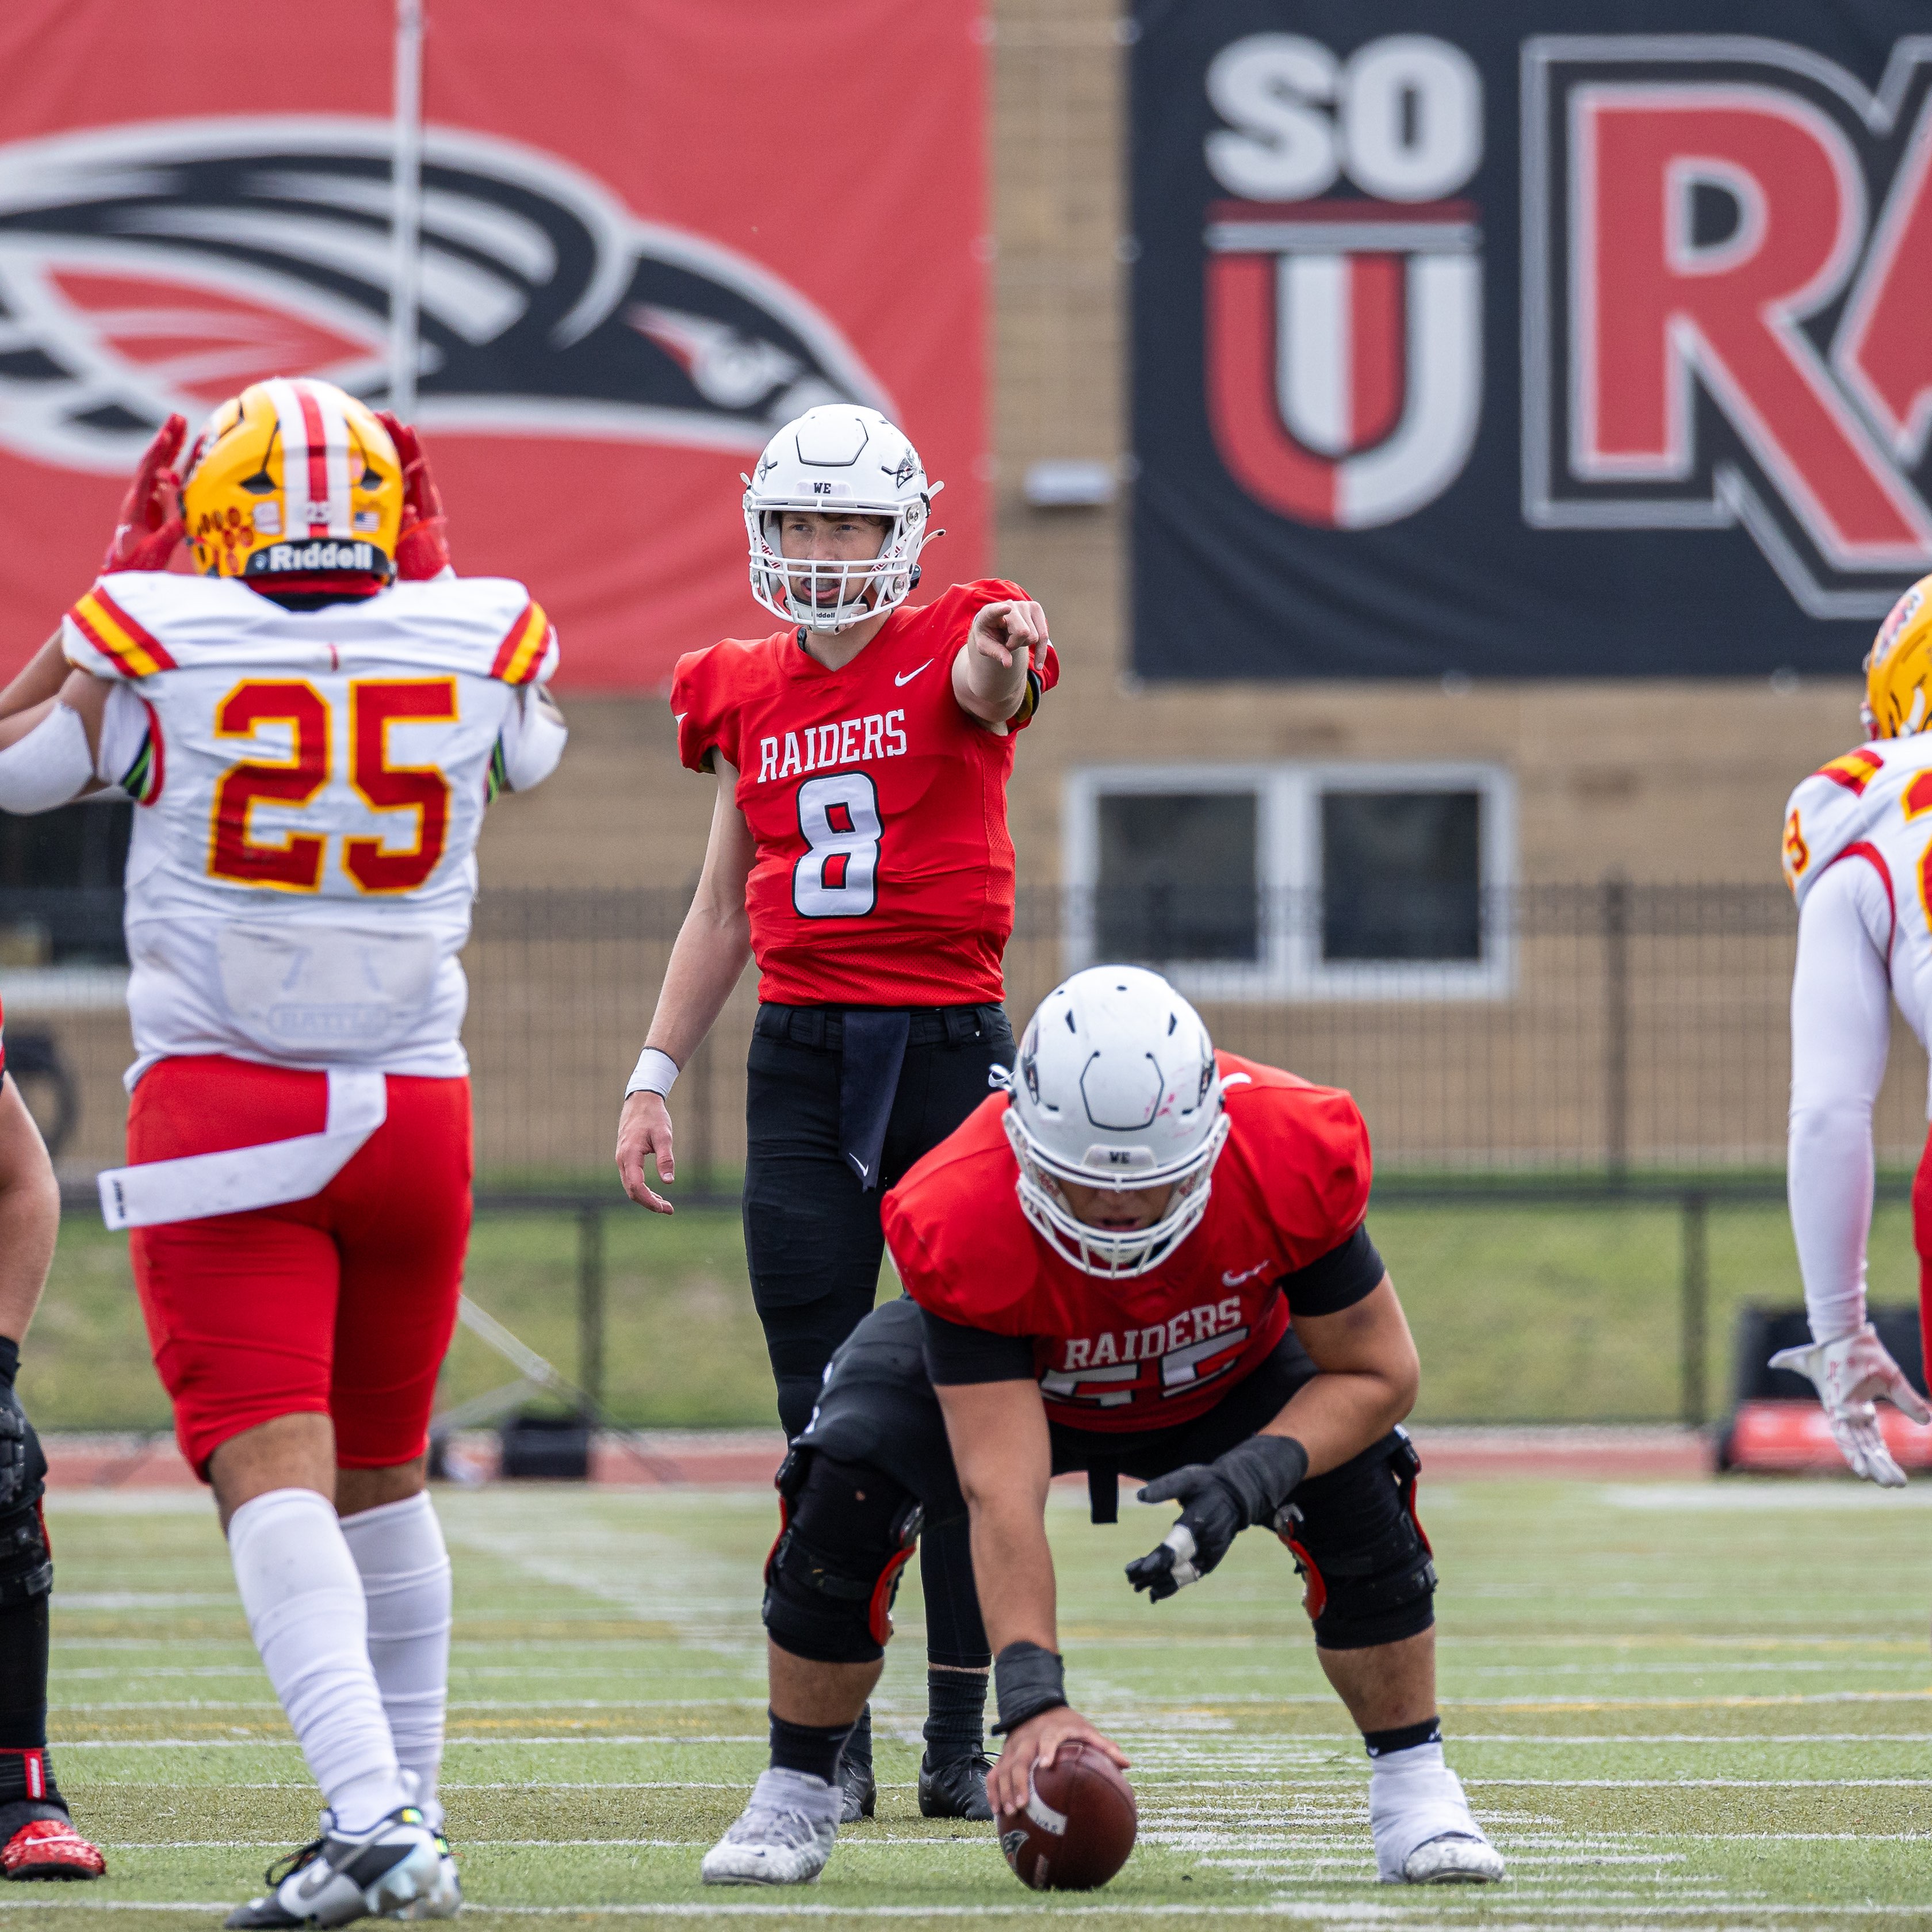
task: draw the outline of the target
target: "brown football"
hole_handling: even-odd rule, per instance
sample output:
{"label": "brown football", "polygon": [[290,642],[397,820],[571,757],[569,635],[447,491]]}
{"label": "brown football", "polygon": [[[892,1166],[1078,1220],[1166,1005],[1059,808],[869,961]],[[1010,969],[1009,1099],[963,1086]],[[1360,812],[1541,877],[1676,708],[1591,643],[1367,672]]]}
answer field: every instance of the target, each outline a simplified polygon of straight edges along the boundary
{"label": "brown football", "polygon": [[1137,1833],[1137,1809],[1131,1788],[1119,1769],[1095,1748],[1071,1742],[1062,1746],[1052,1764],[1034,1771],[1031,1796],[1024,1810],[1000,1812],[997,1821],[1000,1843],[1010,1867],[1024,1884],[1036,1890],[1087,1890],[1104,1886],[1120,1870],[1132,1851]]}

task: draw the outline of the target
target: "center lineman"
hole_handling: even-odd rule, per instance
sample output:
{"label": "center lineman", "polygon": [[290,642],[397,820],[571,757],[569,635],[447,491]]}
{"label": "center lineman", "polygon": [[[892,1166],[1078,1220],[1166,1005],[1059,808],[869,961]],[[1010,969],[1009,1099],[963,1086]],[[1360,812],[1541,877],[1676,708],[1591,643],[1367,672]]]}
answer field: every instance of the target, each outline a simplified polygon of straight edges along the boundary
{"label": "center lineman", "polygon": [[[1014,917],[1014,860],[1004,799],[1016,737],[1058,676],[1043,610],[1014,584],[990,580],[953,586],[929,605],[902,608],[919,580],[934,484],[906,436],[874,410],[838,404],[813,408],[779,431],[763,452],[743,499],[753,595],[784,627],[758,641],[726,640],[680,660],[672,694],[682,763],[721,780],[704,868],[623,1106],[616,1158],[628,1194],[658,1213],[674,1211],[650,1183],[674,1176],[668,1094],[754,954],[761,992],[748,1066],[744,1225],[749,1272],[788,1438],[806,1429],[830,1355],[872,1307],[883,1252],[881,1194],[985,1100],[994,1064],[1011,1064],[1015,1042],[1003,1007],[1002,956]],[[978,1616],[964,1522],[928,1536],[921,1553],[928,1622],[929,1708],[917,1796],[928,1817],[988,1818],[982,1732],[989,1658]],[[875,1794],[868,1717],[857,1725],[840,1767],[846,1820],[872,1815]]]}

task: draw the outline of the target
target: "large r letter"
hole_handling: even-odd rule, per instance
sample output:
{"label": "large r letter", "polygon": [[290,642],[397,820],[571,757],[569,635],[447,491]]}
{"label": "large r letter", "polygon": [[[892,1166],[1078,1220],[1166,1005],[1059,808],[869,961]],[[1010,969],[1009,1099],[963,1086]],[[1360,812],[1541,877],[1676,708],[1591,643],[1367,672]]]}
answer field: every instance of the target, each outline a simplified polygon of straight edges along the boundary
{"label": "large r letter", "polygon": [[[1864,226],[1862,177],[1848,140],[1825,116],[1803,100],[1768,86],[1654,84],[1579,86],[1570,100],[1574,208],[1572,466],[1582,478],[1671,481],[1694,472],[1693,379],[1703,387],[1828,559],[1840,568],[1922,567],[1932,549],[1932,519],[1846,404],[1799,322],[1834,298],[1850,272]],[[1738,208],[1736,226],[1724,240],[1699,243],[1693,203],[1699,188],[1720,190]]]}

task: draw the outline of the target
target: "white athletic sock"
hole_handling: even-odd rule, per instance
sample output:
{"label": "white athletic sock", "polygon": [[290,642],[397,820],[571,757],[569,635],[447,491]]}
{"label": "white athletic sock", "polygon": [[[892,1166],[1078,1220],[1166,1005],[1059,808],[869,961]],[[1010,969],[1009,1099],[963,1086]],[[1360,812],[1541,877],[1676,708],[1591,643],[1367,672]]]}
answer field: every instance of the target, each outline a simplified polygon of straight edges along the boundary
{"label": "white athletic sock", "polygon": [[1440,1738],[1399,1750],[1384,1752],[1371,1759],[1372,1786],[1378,1780],[1394,1785],[1414,1777],[1434,1778],[1447,1768],[1443,1743]]}
{"label": "white athletic sock", "polygon": [[228,1526],[231,1558],[251,1631],[268,1674],[340,1831],[365,1831],[407,1799],[367,1646],[367,1615],[362,1582],[330,1502],[312,1490],[286,1488],[258,1496],[236,1510]]}
{"label": "white athletic sock", "polygon": [[439,1522],[427,1491],[344,1518],[340,1527],[362,1579],[368,1609],[368,1648],[400,1765],[416,1780],[416,1802],[434,1827],[440,1828],[443,1810],[436,1792],[443,1748],[452,1603],[451,1568]]}

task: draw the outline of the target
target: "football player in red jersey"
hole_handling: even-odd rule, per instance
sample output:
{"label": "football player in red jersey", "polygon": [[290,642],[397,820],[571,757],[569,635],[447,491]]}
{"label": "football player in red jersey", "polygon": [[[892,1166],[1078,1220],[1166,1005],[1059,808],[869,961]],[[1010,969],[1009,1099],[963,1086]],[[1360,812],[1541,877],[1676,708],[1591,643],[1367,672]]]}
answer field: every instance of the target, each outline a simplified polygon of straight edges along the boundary
{"label": "football player in red jersey", "polygon": [[53,1568],[41,1504],[47,1467],[40,1444],[14,1391],[22,1345],[41,1294],[54,1250],[60,1214],[60,1195],[46,1148],[13,1078],[6,1074],[4,1042],[0,1042],[0,1876],[10,1880],[92,1879],[105,1873],[102,1853],[77,1833],[54,1780],[46,1740],[49,1606]]}
{"label": "football player in red jersey", "polygon": [[708,1883],[796,1883],[818,1876],[839,1824],[837,1754],[881,1666],[894,1587],[922,1526],[968,1519],[1006,1746],[988,1784],[996,1809],[1025,1804],[1033,1768],[1073,1740],[1128,1761],[1069,1704],[1056,1635],[1054,1580],[1043,1510],[1052,1474],[1086,1470],[1096,1520],[1113,1521],[1118,1474],[1150,1478],[1140,1498],[1184,1505],[1161,1544],[1126,1568],[1131,1585],[1157,1603],[1212,1571],[1244,1528],[1273,1528],[1295,1557],[1323,1670],[1365,1736],[1376,1866],[1385,1882],[1486,1882],[1504,1874],[1444,1758],[1434,1688],[1433,1564],[1413,1507],[1418,1460],[1399,1423],[1413,1403],[1420,1372],[1400,1301],[1363,1222],[1371,1174],[1366,1130],[1349,1096],[1214,1049],[1198,1015],[1162,979],[1136,968],[1096,967],[1049,994],[1027,1029],[1011,1084],[909,1173],[884,1203],[885,1232],[908,1296],[868,1316],[836,1357],[813,1419],[779,1474],[782,1526],[766,1571],[773,1756],[743,1814],[702,1864]]}
{"label": "football player in red jersey", "polygon": [[[744,1221],[748,1266],[788,1437],[806,1426],[830,1356],[873,1306],[883,1251],[880,1194],[986,1097],[991,1068],[1012,1058],[1000,964],[1014,916],[1014,860],[1004,800],[1016,736],[1058,675],[1043,611],[1016,584],[992,580],[953,586],[928,605],[908,608],[936,492],[908,439],[876,411],[842,404],[812,409],[771,440],[744,496],[752,592],[784,628],[757,641],[726,640],[680,660],[672,696],[682,762],[721,779],[705,866],[623,1106],[616,1160],[630,1196],[660,1213],[672,1211],[651,1184],[673,1178],[670,1087],[755,955],[761,998],[749,1060]],[[988,1669],[962,1524],[932,1537],[922,1567],[928,1609],[930,1709],[918,1796],[926,1816],[987,1818],[981,1734]],[[874,1795],[868,1719],[845,1756],[848,1818],[872,1814]]]}

